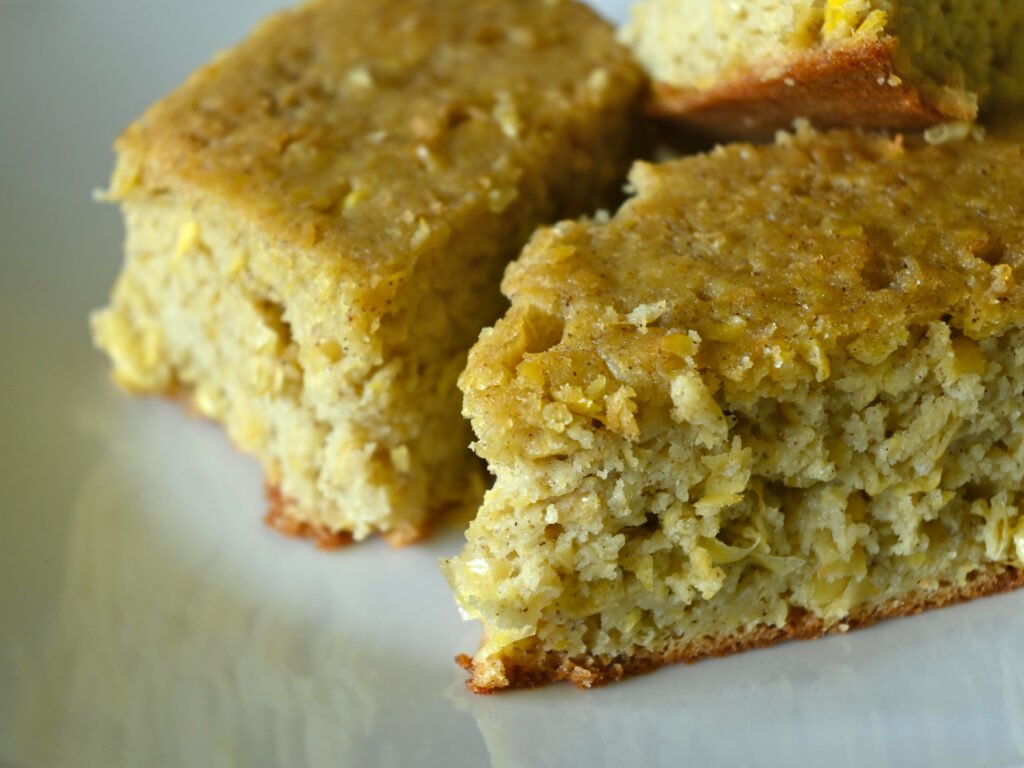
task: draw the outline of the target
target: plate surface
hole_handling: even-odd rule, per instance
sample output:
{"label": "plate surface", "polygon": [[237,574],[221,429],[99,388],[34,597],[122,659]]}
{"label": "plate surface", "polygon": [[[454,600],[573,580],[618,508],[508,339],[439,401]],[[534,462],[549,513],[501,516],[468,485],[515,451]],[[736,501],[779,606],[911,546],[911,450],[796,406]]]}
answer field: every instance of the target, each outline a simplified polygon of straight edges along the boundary
{"label": "plate surface", "polygon": [[[423,546],[395,552],[377,540],[329,555],[273,534],[259,523],[263,508],[260,473],[252,461],[235,453],[219,430],[161,401],[125,399],[107,383],[105,362],[90,347],[85,318],[105,297],[120,261],[120,227],[116,211],[91,203],[90,190],[104,185],[111,164],[110,141],[122,126],[219,48],[235,41],[277,2],[267,0],[0,0],[0,488],[0,766],[376,765],[521,766],[692,764],[729,765],[1011,766],[1024,764],[1024,593],[998,597],[810,644],[798,644],[677,668],[584,694],[567,686],[488,697],[468,695],[452,656],[475,648],[479,628],[461,622],[435,561],[459,549],[462,532],[450,529]],[[620,19],[627,3],[606,2],[601,9]]]}

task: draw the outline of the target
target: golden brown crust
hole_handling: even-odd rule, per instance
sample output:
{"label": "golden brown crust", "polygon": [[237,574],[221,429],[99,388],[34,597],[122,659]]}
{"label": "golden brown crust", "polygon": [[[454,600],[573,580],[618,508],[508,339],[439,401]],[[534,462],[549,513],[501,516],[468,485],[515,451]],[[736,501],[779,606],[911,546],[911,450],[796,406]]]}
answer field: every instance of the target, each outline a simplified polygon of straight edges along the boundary
{"label": "golden brown crust", "polygon": [[[265,485],[267,509],[262,519],[263,523],[273,530],[288,537],[312,541],[317,549],[332,550],[343,548],[355,542],[353,535],[347,531],[334,531],[323,525],[299,519],[289,510],[295,503],[283,495],[278,485],[268,481]],[[198,408],[191,388],[177,384],[157,396],[181,405],[189,415],[218,425]],[[391,547],[398,548],[414,544],[428,537],[433,529],[432,525],[424,524],[415,529],[398,529],[381,534]],[[443,520],[443,510],[437,513]]]}
{"label": "golden brown crust", "polygon": [[[267,509],[262,519],[263,523],[273,530],[290,538],[306,539],[312,541],[318,550],[336,550],[354,543],[354,538],[349,531],[333,531],[322,525],[301,520],[287,511],[293,503],[283,495],[276,483],[265,482]],[[177,384],[158,396],[179,404],[191,416],[219,425],[219,423],[211,419],[198,408],[191,388]],[[427,535],[430,530],[426,528],[417,535],[400,534],[395,532],[383,536],[395,548],[414,543]],[[236,449],[241,450],[236,444]]]}
{"label": "golden brown crust", "polygon": [[[450,0],[439,13],[435,0],[314,0],[267,18],[249,38],[192,75],[184,85],[152,107],[117,139],[119,162],[111,193],[118,199],[165,190],[215,199],[241,214],[267,237],[303,248],[334,271],[358,279],[411,269],[422,257],[410,243],[425,225],[431,232],[454,226],[456,237],[468,216],[490,208],[481,190],[518,189],[521,174],[530,179],[554,148],[589,174],[598,162],[575,134],[625,123],[642,90],[644,75],[628,51],[615,42],[613,28],[582,2]],[[588,192],[579,210],[588,209],[592,193]],[[565,196],[582,193],[568,183]],[[522,187],[518,208],[529,200]],[[579,214],[567,204],[564,215]]]}
{"label": "golden brown crust", "polygon": [[[506,272],[503,289],[512,299],[512,309],[472,348],[461,383],[482,456],[492,461],[490,450],[528,452],[533,432],[548,423],[543,408],[523,408],[536,395],[604,376],[633,388],[639,403],[665,402],[690,346],[684,335],[694,330],[701,341],[694,364],[720,382],[726,394],[783,392],[808,380],[811,359],[852,355],[879,362],[905,343],[907,329],[943,322],[972,339],[982,340],[1024,323],[1024,282],[1020,279],[1024,237],[1019,206],[1024,145],[1011,136],[930,146],[919,139],[839,131],[822,134],[802,130],[774,146],[729,145],[707,154],[654,165],[636,164],[630,177],[637,194],[608,221],[563,224],[540,232]],[[637,332],[618,317],[643,306],[658,307],[657,321]],[[545,372],[538,384],[518,367],[526,355]],[[955,200],[985,200],[985,216]],[[942,187],[946,195],[925,195],[919,190]],[[675,342],[683,343],[683,355],[666,352]]]}
{"label": "golden brown crust", "polygon": [[[534,687],[566,679],[580,688],[590,688],[651,671],[660,666],[680,662],[689,664],[705,658],[724,656],[747,650],[770,646],[791,639],[807,640],[869,626],[883,619],[909,615],[1019,588],[1024,586],[1024,570],[1006,566],[993,566],[975,574],[965,586],[944,585],[934,590],[923,591],[850,616],[844,622],[828,626],[819,618],[801,609],[792,610],[786,625],[781,627],[763,625],[745,634],[706,637],[674,644],[659,652],[649,652],[615,659],[585,658],[567,658],[555,652],[548,653],[538,664],[518,666],[506,660],[504,672],[510,688]],[[456,662],[471,674],[466,687],[477,693],[492,693],[504,689],[475,682],[472,658],[464,654],[456,657]]]}
{"label": "golden brown crust", "polygon": [[[317,549],[328,550],[338,549],[354,543],[354,538],[349,531],[335,531],[321,524],[298,519],[289,509],[294,503],[282,494],[276,485],[267,482],[265,489],[268,507],[262,520],[268,527],[288,537],[307,539],[313,542]],[[381,537],[393,548],[401,548],[418,542],[428,537],[432,530],[431,526],[425,524],[415,528],[401,528],[382,533]],[[440,510],[437,517],[443,517],[444,511]]]}
{"label": "golden brown crust", "polygon": [[672,118],[704,133],[731,138],[766,138],[776,130],[789,127],[796,118],[805,117],[818,127],[850,127],[918,130],[942,122],[973,119],[977,115],[968,106],[968,102],[939,104],[913,83],[904,81],[894,70],[898,43],[893,37],[876,41],[863,41],[804,54],[777,73],[767,78],[756,72],[749,72],[708,90],[679,88],[665,83],[655,83],[648,110],[657,115]]}
{"label": "golden brown crust", "polygon": [[287,512],[289,503],[278,487],[267,484],[265,490],[268,508],[262,520],[266,525],[277,532],[289,537],[310,539],[318,549],[333,550],[350,544],[354,541],[350,533],[342,532],[333,532],[323,526],[297,519]]}

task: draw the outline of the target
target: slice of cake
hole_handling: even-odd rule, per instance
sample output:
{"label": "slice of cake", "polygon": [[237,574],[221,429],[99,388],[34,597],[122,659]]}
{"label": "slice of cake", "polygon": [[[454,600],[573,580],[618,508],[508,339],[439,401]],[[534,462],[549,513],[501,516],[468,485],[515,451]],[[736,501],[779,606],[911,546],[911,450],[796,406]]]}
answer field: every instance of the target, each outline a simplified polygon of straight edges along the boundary
{"label": "slice of cake", "polygon": [[444,565],[464,614],[483,623],[484,641],[474,658],[462,657],[477,692],[568,678],[583,687],[660,665],[831,632],[1024,584],[1024,149],[1011,137],[928,146],[922,142],[841,132],[830,136],[805,129],[763,149],[741,144],[661,165],[637,164],[631,177],[637,193],[612,220],[562,224],[539,233],[504,278],[512,309],[474,346],[461,382],[480,453],[496,477],[460,556]]}
{"label": "slice of cake", "polygon": [[201,413],[224,424],[235,442],[261,459],[279,526],[328,538],[385,533],[398,543],[416,538],[441,508],[479,501],[482,473],[470,453],[456,380],[480,328],[501,315],[500,275],[538,224],[594,210],[622,185],[630,157],[630,132],[644,77],[606,23],[580,3],[539,0],[320,0],[273,17],[237,48],[218,57],[126,130],[116,143],[118,162],[109,196],[122,204],[127,226],[127,260],[109,307],[94,317],[95,339],[113,360],[115,380],[131,391],[186,394]]}
{"label": "slice of cake", "polygon": [[652,109],[717,135],[754,137],[790,124],[795,117],[807,117],[820,126],[923,128],[937,123],[974,120],[980,107],[1020,103],[1024,98],[1024,4],[1016,0],[961,0],[940,3],[933,0],[755,0],[727,3],[710,0],[641,0],[622,34],[657,80]]}

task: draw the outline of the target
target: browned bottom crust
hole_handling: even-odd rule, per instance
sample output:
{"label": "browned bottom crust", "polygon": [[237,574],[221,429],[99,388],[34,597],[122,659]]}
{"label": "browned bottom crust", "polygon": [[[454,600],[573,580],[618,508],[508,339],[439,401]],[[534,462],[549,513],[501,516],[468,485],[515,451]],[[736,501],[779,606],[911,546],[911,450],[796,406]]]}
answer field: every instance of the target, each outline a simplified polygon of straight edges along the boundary
{"label": "browned bottom crust", "polygon": [[[311,540],[318,549],[329,550],[337,549],[352,544],[355,540],[349,531],[334,531],[323,525],[302,520],[289,511],[295,505],[289,498],[283,495],[277,486],[267,483],[265,487],[268,509],[262,520],[271,529],[290,537]],[[393,548],[400,548],[417,542],[429,535],[432,527],[425,525],[418,528],[400,528],[380,534]]]}
{"label": "browned bottom crust", "polygon": [[265,524],[275,531],[289,537],[308,539],[312,541],[318,549],[332,550],[351,544],[354,538],[348,532],[333,532],[323,526],[299,520],[289,514],[286,510],[291,506],[278,487],[267,484],[265,488],[268,508],[262,519]]}
{"label": "browned bottom crust", "polygon": [[[704,637],[696,640],[679,642],[659,652],[647,651],[634,655],[609,659],[596,657],[566,658],[562,653],[550,652],[530,666],[504,662],[509,688],[533,687],[567,679],[582,690],[651,671],[660,666],[679,662],[692,663],[705,658],[729,655],[746,650],[770,646],[791,639],[809,640],[868,626],[882,619],[908,615],[1018,588],[1024,586],[1024,570],[1006,566],[996,566],[973,575],[965,586],[940,585],[937,589],[919,591],[909,596],[851,616],[841,623],[829,627],[819,618],[802,609],[791,609],[786,625],[779,627],[762,625],[747,633]],[[455,661],[472,675],[466,686],[475,693],[490,693],[504,689],[478,684],[474,681],[472,657],[462,654]]]}
{"label": "browned bottom crust", "polygon": [[[262,519],[269,528],[288,537],[311,540],[318,550],[335,550],[355,542],[349,531],[334,531],[322,525],[301,520],[290,510],[294,508],[294,501],[283,495],[276,483],[266,481],[265,486],[267,510]],[[223,427],[220,423],[203,414],[196,405],[191,388],[176,384],[157,396],[180,404],[190,415]],[[399,529],[383,534],[383,538],[393,547],[398,548],[415,543],[428,536],[432,529],[428,525],[417,529]]]}
{"label": "browned bottom crust", "polygon": [[918,130],[943,122],[974,119],[977,115],[966,105],[938,104],[914,85],[902,81],[893,70],[898,43],[893,37],[881,41],[851,44],[803,55],[776,75],[764,79],[758,72],[747,73],[708,90],[687,89],[656,82],[648,107],[654,115],[672,118],[701,132],[724,138],[769,138],[775,130],[790,127],[796,118],[807,118],[817,127],[850,127]]}

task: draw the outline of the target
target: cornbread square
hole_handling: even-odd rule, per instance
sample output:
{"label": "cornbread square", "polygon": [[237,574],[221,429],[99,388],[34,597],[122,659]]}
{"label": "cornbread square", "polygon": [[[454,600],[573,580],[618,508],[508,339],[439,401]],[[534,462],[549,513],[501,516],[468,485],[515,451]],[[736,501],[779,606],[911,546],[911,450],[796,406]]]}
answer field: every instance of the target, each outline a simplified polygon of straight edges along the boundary
{"label": "cornbread square", "polygon": [[478,330],[501,314],[500,275],[538,224],[598,209],[623,183],[630,158],[630,131],[644,76],[606,23],[580,3],[555,0],[319,0],[270,18],[238,47],[217,57],[127,129],[116,143],[118,160],[109,195],[124,208],[127,260],[108,308],[94,316],[95,341],[112,357],[116,382],[135,392],[187,392],[199,412],[223,423],[238,446],[260,457],[279,525],[324,537],[386,534],[398,544],[418,537],[442,508],[479,502],[482,471],[470,453],[455,381]]}
{"label": "cornbread square", "polygon": [[845,132],[818,134],[805,127],[765,148],[739,144],[662,165],[637,164],[631,174],[636,195],[611,219],[561,224],[537,234],[503,281],[512,309],[473,347],[461,384],[477,442],[496,479],[467,535],[466,549],[444,566],[462,611],[483,623],[484,643],[467,665],[477,692],[567,678],[584,687],[663,664],[835,631],[1024,584],[1024,149],[1011,135],[933,146],[914,140]]}
{"label": "cornbread square", "polygon": [[819,0],[757,0],[723,4],[714,0],[641,0],[622,34],[656,78],[652,110],[717,135],[757,137],[791,124],[795,117],[808,117],[817,125],[917,129],[950,122],[974,121],[980,108],[1019,104],[1024,98],[1024,4],[1016,0]]}

